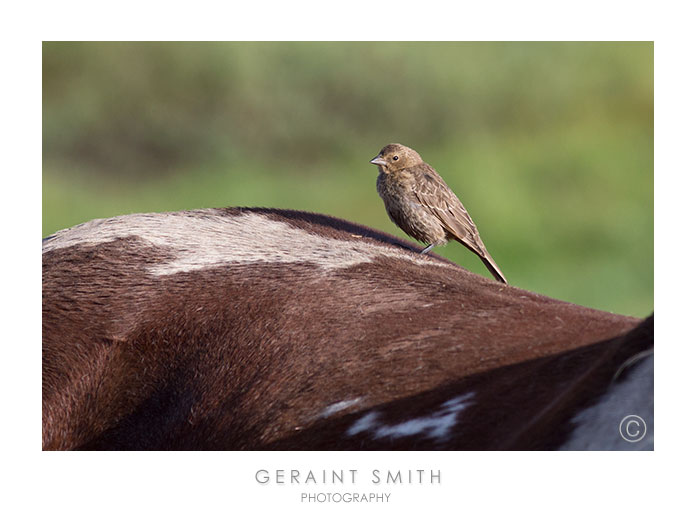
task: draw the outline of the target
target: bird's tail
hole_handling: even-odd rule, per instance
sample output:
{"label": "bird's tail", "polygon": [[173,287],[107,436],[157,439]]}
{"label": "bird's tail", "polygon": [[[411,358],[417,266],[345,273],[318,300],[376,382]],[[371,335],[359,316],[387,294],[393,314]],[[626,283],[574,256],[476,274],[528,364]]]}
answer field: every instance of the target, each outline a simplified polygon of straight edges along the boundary
{"label": "bird's tail", "polygon": [[452,236],[452,238],[459,242],[480,257],[480,258],[484,264],[497,281],[508,285],[508,283],[502,272],[497,265],[494,260],[485,247],[481,240],[477,237],[475,242],[473,243],[456,236]]}
{"label": "bird's tail", "polygon": [[484,256],[480,255],[481,260],[493,276],[497,280],[505,284],[509,284],[508,283],[502,272],[486,250]]}

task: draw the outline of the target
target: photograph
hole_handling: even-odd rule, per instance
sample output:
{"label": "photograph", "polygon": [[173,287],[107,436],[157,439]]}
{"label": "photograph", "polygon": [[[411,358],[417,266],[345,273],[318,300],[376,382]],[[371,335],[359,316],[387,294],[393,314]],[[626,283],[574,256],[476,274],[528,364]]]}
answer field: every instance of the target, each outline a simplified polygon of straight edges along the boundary
{"label": "photograph", "polygon": [[[646,41],[275,42],[43,41],[42,52],[42,450],[319,451],[654,450],[654,43]],[[275,481],[266,470],[257,479]]]}

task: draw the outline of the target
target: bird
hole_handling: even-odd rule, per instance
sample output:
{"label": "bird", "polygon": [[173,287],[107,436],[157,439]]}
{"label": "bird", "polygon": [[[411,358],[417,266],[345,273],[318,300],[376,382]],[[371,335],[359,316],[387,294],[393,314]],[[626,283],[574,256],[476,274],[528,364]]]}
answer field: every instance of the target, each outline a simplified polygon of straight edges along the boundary
{"label": "bird", "polygon": [[408,235],[417,240],[428,245],[421,253],[426,255],[433,247],[444,245],[451,240],[456,240],[480,257],[484,264],[497,281],[507,284],[507,280],[489,253],[480,237],[477,227],[462,203],[442,178],[415,150],[398,143],[391,143],[382,148],[378,155],[369,161],[378,167],[377,190],[384,202],[386,210],[391,220]]}

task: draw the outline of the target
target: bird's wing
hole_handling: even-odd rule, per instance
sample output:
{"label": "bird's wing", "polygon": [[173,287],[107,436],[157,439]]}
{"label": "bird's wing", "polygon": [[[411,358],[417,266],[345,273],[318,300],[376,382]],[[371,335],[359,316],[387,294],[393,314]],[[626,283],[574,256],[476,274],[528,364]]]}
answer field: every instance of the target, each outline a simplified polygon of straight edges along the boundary
{"label": "bird's wing", "polygon": [[436,171],[427,164],[423,164],[415,175],[414,190],[416,199],[442,222],[444,228],[477,254],[483,256],[487,252],[481,240],[476,226],[461,202]]}

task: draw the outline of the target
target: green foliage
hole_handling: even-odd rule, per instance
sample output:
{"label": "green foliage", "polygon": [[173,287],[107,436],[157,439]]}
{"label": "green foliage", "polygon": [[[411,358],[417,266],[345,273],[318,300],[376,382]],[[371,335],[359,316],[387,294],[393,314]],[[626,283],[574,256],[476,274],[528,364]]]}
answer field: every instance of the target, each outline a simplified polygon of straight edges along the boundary
{"label": "green foliage", "polygon": [[[375,189],[376,169],[367,162],[385,144],[396,140],[414,148],[443,175],[474,217],[486,245],[512,284],[579,304],[632,315],[647,315],[653,308],[653,52],[652,43],[45,43],[43,48],[44,234],[94,218],[119,214],[233,205],[293,208],[326,213],[402,235],[388,219]],[[476,257],[456,243],[436,251],[474,271],[488,274]]]}

